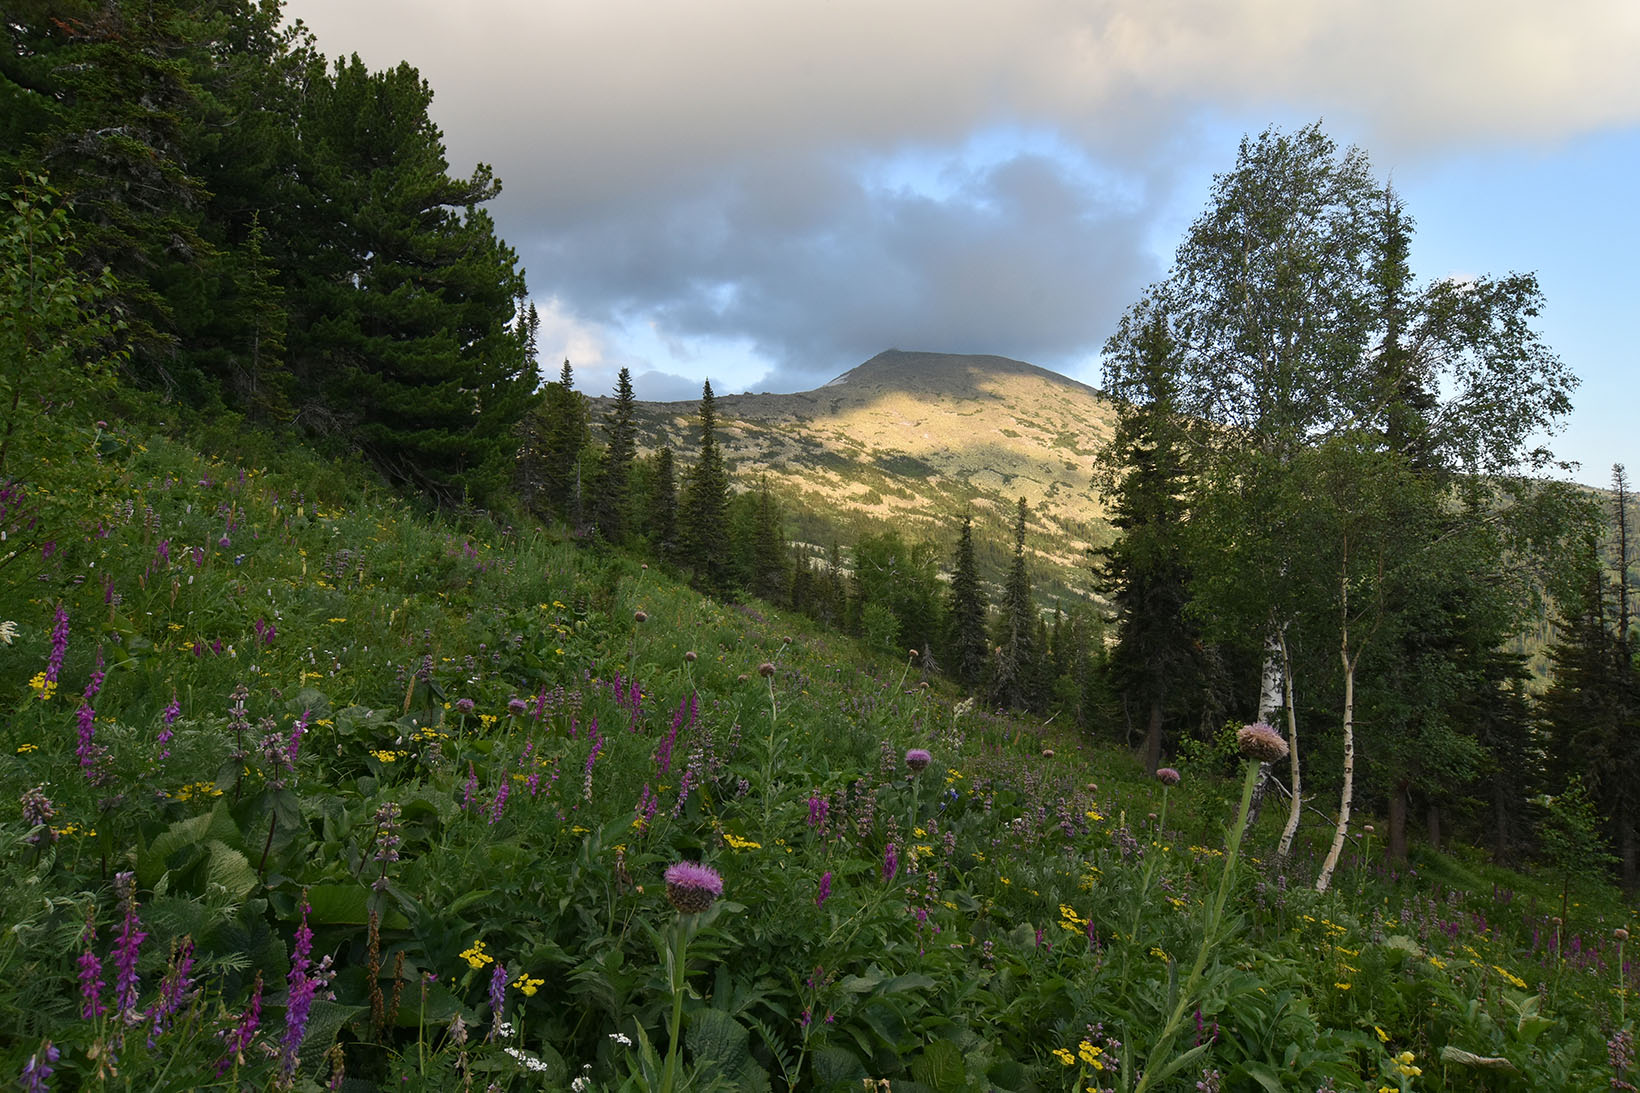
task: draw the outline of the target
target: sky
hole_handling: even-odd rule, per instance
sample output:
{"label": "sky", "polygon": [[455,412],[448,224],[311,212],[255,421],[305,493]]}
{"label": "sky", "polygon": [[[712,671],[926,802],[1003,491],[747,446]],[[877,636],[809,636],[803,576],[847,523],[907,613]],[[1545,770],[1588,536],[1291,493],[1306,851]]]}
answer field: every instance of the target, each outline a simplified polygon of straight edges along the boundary
{"label": "sky", "polygon": [[706,378],[718,394],[812,389],[885,349],[1003,354],[1098,385],[1101,348],[1122,313],[1168,272],[1174,252],[1245,136],[1318,122],[1337,143],[1362,147],[1378,178],[1394,182],[1417,226],[1411,261],[1419,280],[1535,272],[1546,301],[1537,329],[1582,381],[1563,429],[1546,441],[1582,482],[1605,484],[1615,461],[1640,469],[1640,357],[1631,329],[1640,319],[1640,3],[1622,0],[812,0],[285,0],[286,18],[304,20],[327,56],[357,53],[373,68],[409,61],[430,84],[454,175],[490,163],[505,186],[489,210],[519,255],[542,320],[541,359],[550,379],[568,357],[580,391],[608,394],[620,367],[630,367],[639,399],[696,399]]}

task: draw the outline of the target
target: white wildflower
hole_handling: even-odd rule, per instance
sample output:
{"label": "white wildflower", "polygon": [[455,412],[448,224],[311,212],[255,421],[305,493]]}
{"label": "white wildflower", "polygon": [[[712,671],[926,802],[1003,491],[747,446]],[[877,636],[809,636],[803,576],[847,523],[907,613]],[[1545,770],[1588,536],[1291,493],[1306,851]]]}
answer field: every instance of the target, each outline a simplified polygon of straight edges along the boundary
{"label": "white wildflower", "polygon": [[13,621],[8,620],[4,621],[0,621],[0,643],[7,645],[12,644],[18,633],[17,624]]}

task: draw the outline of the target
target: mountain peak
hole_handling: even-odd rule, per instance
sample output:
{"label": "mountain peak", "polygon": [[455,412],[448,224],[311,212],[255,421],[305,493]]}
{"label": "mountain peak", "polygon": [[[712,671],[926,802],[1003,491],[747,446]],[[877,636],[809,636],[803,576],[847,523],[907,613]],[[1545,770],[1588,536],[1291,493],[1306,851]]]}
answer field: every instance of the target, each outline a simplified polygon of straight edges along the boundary
{"label": "mountain peak", "polygon": [[932,393],[958,397],[975,397],[985,395],[988,384],[1006,376],[1032,377],[1050,383],[1072,385],[1094,394],[1091,387],[1049,370],[1021,361],[996,355],[943,353],[889,349],[825,383],[820,389],[832,393],[840,387]]}

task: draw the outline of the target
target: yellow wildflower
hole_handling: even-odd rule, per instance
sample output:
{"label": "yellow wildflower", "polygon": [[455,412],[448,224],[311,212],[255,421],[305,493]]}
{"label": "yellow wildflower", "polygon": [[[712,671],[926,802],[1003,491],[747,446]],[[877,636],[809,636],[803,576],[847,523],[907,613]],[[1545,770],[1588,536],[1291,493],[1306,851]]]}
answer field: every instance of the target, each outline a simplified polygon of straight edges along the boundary
{"label": "yellow wildflower", "polygon": [[481,940],[476,940],[470,948],[459,954],[460,958],[466,961],[471,969],[479,969],[490,963],[494,963],[494,958],[485,952],[485,943]]}

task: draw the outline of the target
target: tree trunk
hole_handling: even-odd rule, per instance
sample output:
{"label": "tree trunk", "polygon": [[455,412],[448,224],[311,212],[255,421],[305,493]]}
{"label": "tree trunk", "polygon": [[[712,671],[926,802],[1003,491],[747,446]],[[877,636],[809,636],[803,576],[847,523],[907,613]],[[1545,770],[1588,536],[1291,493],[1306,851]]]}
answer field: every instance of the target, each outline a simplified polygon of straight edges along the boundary
{"label": "tree trunk", "polygon": [[[1283,700],[1285,674],[1283,670],[1282,653],[1284,642],[1284,628],[1272,624],[1266,640],[1259,706],[1258,720],[1267,724],[1272,723]],[[1271,775],[1271,763],[1261,763],[1247,818],[1247,828],[1252,828],[1258,820]]]}
{"label": "tree trunk", "polygon": [[1493,779],[1493,816],[1494,820],[1493,849],[1494,864],[1503,865],[1509,858],[1509,837],[1510,833],[1509,812],[1505,786],[1501,779]]}
{"label": "tree trunk", "polygon": [[1161,701],[1153,699],[1150,704],[1149,716],[1142,754],[1144,769],[1147,773],[1153,773],[1159,765],[1163,722],[1163,711]]}
{"label": "tree trunk", "polygon": [[1291,788],[1289,815],[1277,850],[1276,859],[1277,863],[1284,863],[1288,857],[1301,818],[1302,802],[1301,770],[1299,760],[1296,721],[1296,705],[1290,660],[1283,634],[1279,638],[1284,699],[1288,732]]}
{"label": "tree trunk", "polygon": [[1441,832],[1441,819],[1440,806],[1432,801],[1427,807],[1426,814],[1426,830],[1431,849],[1436,850],[1440,849],[1442,837]]}
{"label": "tree trunk", "polygon": [[1389,817],[1388,850],[1390,858],[1395,861],[1405,861],[1407,854],[1407,836],[1406,832],[1409,789],[1409,783],[1403,780],[1395,783],[1389,794]]}
{"label": "tree trunk", "polygon": [[1344,667],[1343,741],[1343,780],[1339,813],[1332,844],[1316,883],[1316,891],[1323,893],[1327,891],[1346,838],[1352,801],[1354,752],[1353,735],[1353,695],[1355,662],[1348,653],[1348,632],[1346,628],[1341,644],[1341,657]]}

